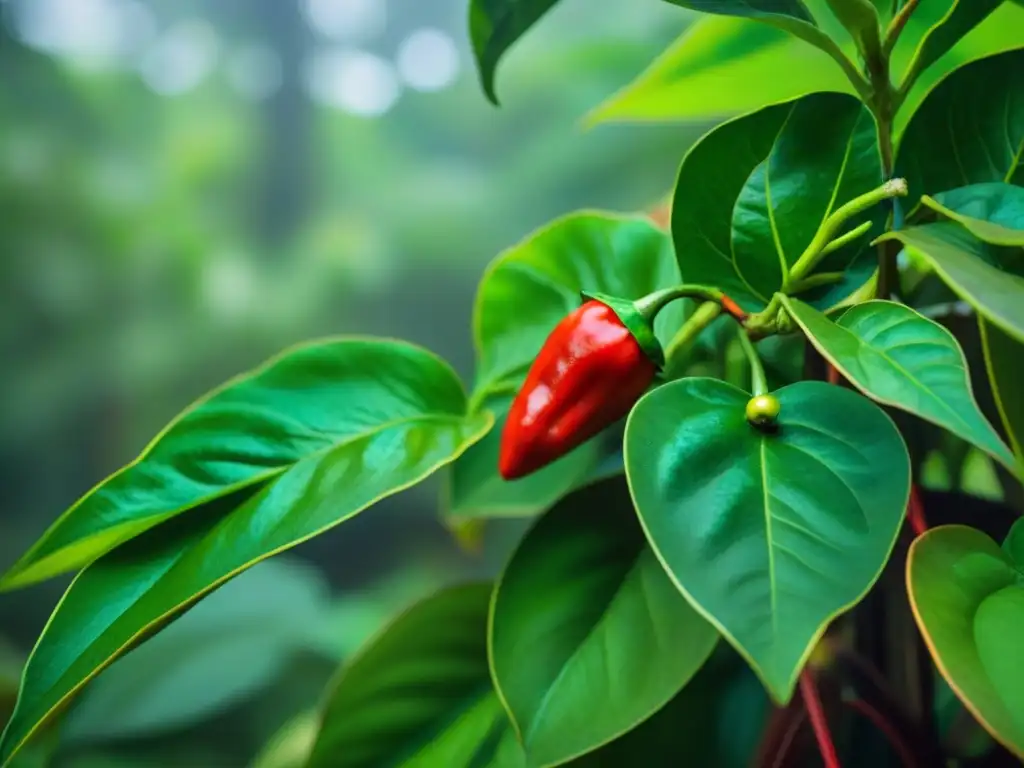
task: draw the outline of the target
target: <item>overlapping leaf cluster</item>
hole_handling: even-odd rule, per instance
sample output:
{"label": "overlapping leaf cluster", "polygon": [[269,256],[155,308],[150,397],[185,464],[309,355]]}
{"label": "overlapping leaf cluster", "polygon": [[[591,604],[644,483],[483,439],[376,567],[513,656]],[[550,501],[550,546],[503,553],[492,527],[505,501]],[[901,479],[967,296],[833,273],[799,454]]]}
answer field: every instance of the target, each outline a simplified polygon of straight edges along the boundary
{"label": "overlapping leaf cluster", "polygon": [[[133,462],[81,498],[0,581],[7,590],[78,570],[27,664],[16,707],[0,742],[1,765],[107,666],[240,572],[335,525],[445,467],[444,522],[467,541],[487,518],[540,515],[495,583],[450,588],[404,613],[334,680],[308,749],[308,766],[489,767],[674,765],[684,749],[697,765],[744,765],[757,732],[737,732],[735,722],[757,723],[769,700],[784,704],[826,627],[867,595],[888,560],[904,517],[915,461],[884,406],[948,431],[1019,475],[1024,459],[1024,407],[1016,386],[1024,360],[1024,8],[994,0],[923,0],[907,19],[889,0],[673,1],[702,14],[652,69],[595,113],[597,119],[669,120],[731,116],[697,142],[680,164],[668,232],[645,217],[586,210],[557,220],[499,255],[481,282],[473,320],[478,369],[469,395],[447,364],[412,344],[372,339],[332,339],[292,350],[217,390],[184,412]],[[781,406],[778,433],[758,433],[744,418],[749,371],[735,360],[730,317],[698,327],[693,305],[676,303],[660,314],[655,329],[670,358],[663,378],[621,424],[529,478],[508,484],[497,475],[498,442],[508,408],[544,338],[586,290],[634,299],[681,282],[713,285],[761,320],[758,348]],[[1018,525],[1002,548],[972,528],[937,528],[916,540],[908,560],[908,582],[918,622],[940,670],[975,715],[1007,747],[1024,756],[1024,664],[1014,638],[1024,629],[1024,535]],[[1000,423],[994,427],[976,403],[970,372],[958,338],[917,308],[894,300],[891,271],[896,253],[925,279],[937,279],[974,308]],[[485,91],[493,99],[497,62],[557,0],[472,0],[469,25]],[[892,177],[906,178],[909,197],[860,210],[823,244],[820,235],[846,203],[872,193]],[[852,387],[800,380],[805,339]],[[753,708],[723,731],[718,716],[731,692],[745,686]]]}

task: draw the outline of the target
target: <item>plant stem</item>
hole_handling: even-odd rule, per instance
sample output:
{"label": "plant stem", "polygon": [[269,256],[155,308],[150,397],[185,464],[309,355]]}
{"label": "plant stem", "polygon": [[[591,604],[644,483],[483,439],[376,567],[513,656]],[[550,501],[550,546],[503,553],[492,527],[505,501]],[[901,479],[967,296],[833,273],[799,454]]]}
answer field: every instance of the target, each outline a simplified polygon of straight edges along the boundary
{"label": "plant stem", "polygon": [[684,298],[691,298],[718,304],[729,313],[741,321],[746,318],[746,313],[720,290],[709,286],[692,284],[684,284],[660,290],[650,294],[634,302],[635,308],[652,324],[656,316],[663,308],[673,301]]}
{"label": "plant stem", "polygon": [[740,344],[747,358],[751,368],[752,384],[752,392],[755,397],[767,394],[768,390],[767,378],[763,364],[755,348],[753,343],[744,329],[740,327],[738,334],[740,340]]}
{"label": "plant stem", "polygon": [[879,187],[855,198],[837,209],[828,216],[804,252],[793,266],[787,284],[796,283],[806,277],[824,256],[829,245],[836,237],[844,224],[851,218],[865,211],[883,201],[894,197],[907,195],[908,191],[905,179],[891,179]]}
{"label": "plant stem", "polygon": [[919,491],[916,484],[912,484],[907,509],[907,519],[915,536],[920,536],[926,532],[928,528]]}
{"label": "plant stem", "polygon": [[918,768],[918,763],[910,749],[896,728],[876,709],[863,699],[858,698],[845,702],[848,706],[866,718],[880,731],[884,734],[887,740],[899,756],[901,762],[905,768]]}
{"label": "plant stem", "polygon": [[886,32],[883,47],[883,51],[887,59],[893,50],[907,22],[919,3],[919,0],[908,0],[904,6],[896,13],[889,26]]}
{"label": "plant stem", "polygon": [[720,304],[710,301],[701,304],[680,328],[667,346],[665,353],[666,365],[676,356],[692,344],[703,330],[722,313],[722,308]]}
{"label": "plant stem", "polygon": [[841,768],[825,715],[824,708],[818,693],[812,671],[809,666],[805,666],[800,677],[800,690],[818,744],[819,750],[826,768]]}

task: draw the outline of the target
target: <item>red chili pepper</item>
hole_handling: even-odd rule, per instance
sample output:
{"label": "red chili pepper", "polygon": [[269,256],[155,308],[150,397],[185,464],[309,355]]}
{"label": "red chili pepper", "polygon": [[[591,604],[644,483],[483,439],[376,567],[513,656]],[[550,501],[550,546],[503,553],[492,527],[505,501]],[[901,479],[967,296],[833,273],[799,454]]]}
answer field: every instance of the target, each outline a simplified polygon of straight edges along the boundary
{"label": "red chili pepper", "polygon": [[506,480],[520,478],[541,468],[569,452],[627,414],[655,378],[658,367],[611,306],[591,299],[565,317],[551,333],[529,371],[524,384],[514,400],[503,432],[498,470]]}

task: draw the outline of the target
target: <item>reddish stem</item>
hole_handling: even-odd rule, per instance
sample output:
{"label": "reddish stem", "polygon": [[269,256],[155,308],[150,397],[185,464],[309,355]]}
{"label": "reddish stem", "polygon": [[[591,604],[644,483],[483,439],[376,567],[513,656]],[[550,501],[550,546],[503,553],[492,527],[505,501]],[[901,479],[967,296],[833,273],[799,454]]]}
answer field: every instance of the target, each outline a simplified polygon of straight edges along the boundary
{"label": "reddish stem", "polygon": [[800,691],[818,744],[819,750],[826,768],[841,768],[837,753],[833,742],[821,700],[814,679],[812,670],[806,665],[800,676]]}
{"label": "reddish stem", "polygon": [[733,300],[729,296],[723,295],[720,303],[723,311],[730,315],[741,323],[745,322],[749,315]]}
{"label": "reddish stem", "polygon": [[907,768],[917,768],[918,763],[903,739],[890,722],[876,709],[863,699],[854,699],[846,702],[847,705],[865,717],[884,734],[890,744],[898,754],[903,765]]}
{"label": "reddish stem", "polygon": [[916,484],[912,484],[907,509],[907,519],[916,537],[920,536],[928,530],[928,525],[925,517],[923,505],[918,488]]}
{"label": "reddish stem", "polygon": [[839,385],[841,382],[841,377],[837,368],[829,362],[826,367],[827,375],[826,373],[828,383],[834,385]]}

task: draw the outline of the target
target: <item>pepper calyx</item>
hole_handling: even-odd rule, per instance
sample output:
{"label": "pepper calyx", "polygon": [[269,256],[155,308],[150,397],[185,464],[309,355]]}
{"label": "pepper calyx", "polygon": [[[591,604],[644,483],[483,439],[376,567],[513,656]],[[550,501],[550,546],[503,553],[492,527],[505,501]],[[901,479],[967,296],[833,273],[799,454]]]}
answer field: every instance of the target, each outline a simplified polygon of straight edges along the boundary
{"label": "pepper calyx", "polygon": [[581,291],[581,296],[584,301],[591,300],[599,302],[610,308],[633,336],[644,353],[654,364],[658,370],[662,369],[665,363],[665,358],[662,346],[655,334],[652,324],[636,306],[635,302],[631,300],[600,293],[587,291]]}

